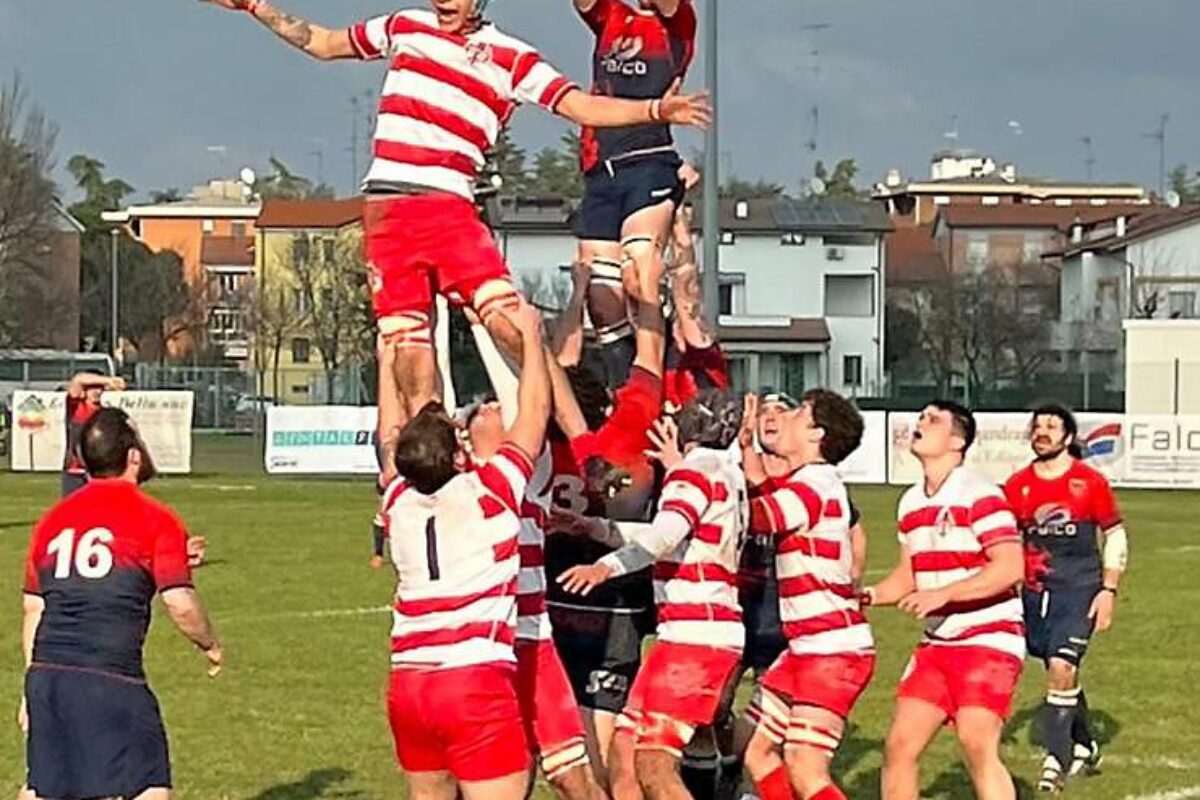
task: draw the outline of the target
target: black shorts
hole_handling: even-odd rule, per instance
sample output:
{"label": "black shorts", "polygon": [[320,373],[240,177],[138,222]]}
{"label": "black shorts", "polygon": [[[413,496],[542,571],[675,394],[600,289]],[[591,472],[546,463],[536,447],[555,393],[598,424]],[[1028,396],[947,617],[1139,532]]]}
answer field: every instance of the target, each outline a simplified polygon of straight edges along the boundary
{"label": "black shorts", "polygon": [[762,584],[743,588],[740,597],[746,630],[746,640],[743,655],[743,668],[755,671],[757,678],[769,668],[787,647],[787,641],[783,634],[779,609],[778,584],[773,574]]}
{"label": "black shorts", "polygon": [[548,610],[552,625],[555,645],[568,675],[578,704],[583,708],[617,714],[625,707],[630,688],[641,664],[641,646],[646,632],[642,614],[602,610],[567,609],[550,605]]}
{"label": "black shorts", "polygon": [[27,671],[26,681],[29,727],[27,748],[28,786],[41,798],[135,797],[147,789],[172,786],[167,739],[157,700],[146,683],[79,669],[36,666]]}
{"label": "black shorts", "polygon": [[1078,667],[1086,652],[1094,627],[1094,620],[1089,617],[1090,607],[1100,587],[1089,587],[1077,589],[1033,591],[1025,590],[1023,597],[1028,654],[1047,662],[1052,658],[1058,658]]}
{"label": "black shorts", "polygon": [[658,205],[668,200],[678,206],[684,195],[684,187],[677,173],[682,163],[678,155],[672,152],[639,157],[625,162],[613,162],[611,173],[604,163],[595,168],[584,177],[584,196],[574,226],[574,232],[577,239],[621,242],[623,224],[629,217],[646,208]]}
{"label": "black shorts", "polygon": [[64,498],[72,494],[76,491],[86,486],[88,479],[86,473],[75,473],[63,471],[61,475],[60,483],[61,497]]}

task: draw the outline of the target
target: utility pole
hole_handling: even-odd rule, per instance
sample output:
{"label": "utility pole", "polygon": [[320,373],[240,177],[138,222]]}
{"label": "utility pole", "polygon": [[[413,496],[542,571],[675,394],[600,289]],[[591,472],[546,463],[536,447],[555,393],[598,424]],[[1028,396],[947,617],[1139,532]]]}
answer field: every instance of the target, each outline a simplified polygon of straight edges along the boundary
{"label": "utility pole", "polygon": [[111,229],[111,246],[110,289],[111,297],[110,320],[110,348],[115,361],[119,362],[121,358],[121,349],[119,343],[119,297],[118,248],[121,231],[117,225]]}
{"label": "utility pole", "polygon": [[1080,140],[1085,148],[1085,169],[1087,182],[1090,184],[1093,180],[1094,167],[1095,161],[1093,149],[1093,141],[1091,135],[1083,135]]}
{"label": "utility pole", "polygon": [[805,144],[805,148],[814,155],[814,167],[815,165],[815,154],[819,147],[820,119],[819,99],[819,88],[822,74],[819,37],[822,32],[832,27],[830,23],[814,23],[802,26],[801,30],[811,37],[810,62],[810,70],[813,82],[814,102],[810,109],[811,133],[809,140]]}
{"label": "utility pole", "polygon": [[1166,188],[1166,131],[1170,118],[1169,113],[1163,113],[1159,119],[1159,125],[1157,130],[1142,136],[1157,142],[1159,151],[1159,188],[1158,193],[1160,201],[1165,196]]}
{"label": "utility pole", "polygon": [[721,237],[719,208],[720,176],[719,164],[720,158],[718,128],[720,120],[718,97],[718,23],[718,0],[707,0],[706,29],[706,81],[710,99],[714,110],[714,118],[706,133],[703,186],[703,261],[701,275],[704,303],[710,323],[716,326],[720,314],[719,259]]}

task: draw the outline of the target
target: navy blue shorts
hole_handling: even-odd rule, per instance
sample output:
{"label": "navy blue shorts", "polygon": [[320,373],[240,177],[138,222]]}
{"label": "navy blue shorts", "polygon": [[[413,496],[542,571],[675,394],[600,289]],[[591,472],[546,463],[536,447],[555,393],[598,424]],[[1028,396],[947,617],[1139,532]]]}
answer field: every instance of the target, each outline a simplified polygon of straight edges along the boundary
{"label": "navy blue shorts", "polygon": [[64,498],[72,494],[76,491],[82,488],[87,484],[88,478],[85,473],[77,473],[62,471],[60,481],[60,496]]}
{"label": "navy blue shorts", "polygon": [[783,634],[779,609],[778,584],[773,574],[762,585],[744,588],[740,593],[740,599],[746,631],[746,640],[743,655],[743,667],[754,671],[757,677],[766,671],[787,647],[787,641]]}
{"label": "navy blue shorts", "polygon": [[168,744],[157,700],[146,683],[79,669],[36,666],[27,671],[26,682],[29,728],[27,747],[28,785],[40,798],[62,798],[135,797],[147,789],[171,786]]}
{"label": "navy blue shorts", "polygon": [[1040,592],[1025,590],[1023,597],[1027,647],[1030,655],[1047,662],[1052,658],[1058,658],[1078,667],[1086,652],[1094,627],[1094,620],[1088,616],[1092,602],[1099,588],[1047,590]]}
{"label": "navy blue shorts", "polygon": [[551,605],[549,612],[552,624],[554,642],[570,681],[577,702],[582,708],[618,714],[625,707],[631,686],[641,664],[642,642],[646,632],[638,614],[612,613],[602,610],[567,609]]}
{"label": "navy blue shorts", "polygon": [[669,200],[678,206],[684,195],[684,187],[677,174],[682,162],[675,153],[662,153],[614,164],[611,174],[604,164],[585,175],[584,197],[573,229],[577,239],[617,242],[622,241],[622,228],[625,221],[637,212]]}

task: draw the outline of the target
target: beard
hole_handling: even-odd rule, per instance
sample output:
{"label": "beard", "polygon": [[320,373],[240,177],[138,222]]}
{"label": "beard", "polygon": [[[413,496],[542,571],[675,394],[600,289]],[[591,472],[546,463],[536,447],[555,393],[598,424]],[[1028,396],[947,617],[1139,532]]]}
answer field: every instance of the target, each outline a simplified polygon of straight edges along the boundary
{"label": "beard", "polygon": [[1069,445],[1065,442],[1061,442],[1048,451],[1042,452],[1035,449],[1035,461],[1041,462],[1045,462],[1053,460],[1068,450]]}

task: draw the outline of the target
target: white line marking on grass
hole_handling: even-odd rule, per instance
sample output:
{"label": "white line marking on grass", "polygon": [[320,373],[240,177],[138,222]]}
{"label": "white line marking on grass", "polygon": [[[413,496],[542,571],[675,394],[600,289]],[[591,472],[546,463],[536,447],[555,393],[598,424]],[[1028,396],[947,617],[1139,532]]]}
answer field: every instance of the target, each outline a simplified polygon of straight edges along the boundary
{"label": "white line marking on grass", "polygon": [[1125,800],[1185,800],[1200,797],[1200,785],[1196,785],[1190,787],[1147,794],[1133,795],[1127,795]]}
{"label": "white line marking on grass", "polygon": [[243,491],[257,491],[258,487],[254,485],[247,484],[233,485],[228,485],[222,484],[212,485],[196,483],[191,485],[189,488],[196,489],[206,489],[224,492]]}
{"label": "white line marking on grass", "polygon": [[1146,768],[1165,769],[1181,771],[1200,770],[1200,762],[1191,761],[1169,757],[1153,757],[1145,758],[1134,756],[1113,755],[1105,754],[1103,763],[1108,764],[1129,766]]}
{"label": "white line marking on grass", "polygon": [[329,609],[310,611],[299,611],[254,615],[240,616],[236,615],[221,617],[227,621],[242,621],[255,622],[272,621],[282,619],[319,619],[364,616],[369,616],[388,612],[392,610],[391,606],[379,606],[377,607],[364,607],[341,609]]}
{"label": "white line marking on grass", "polygon": [[1159,548],[1154,551],[1157,553],[1164,553],[1175,554],[1200,552],[1200,545],[1186,545],[1183,546],[1163,548]]}

